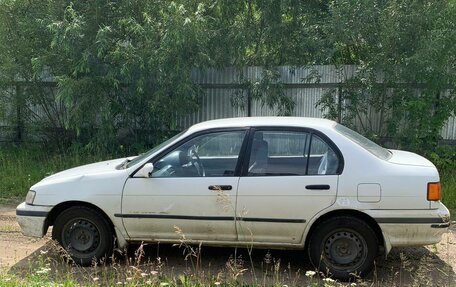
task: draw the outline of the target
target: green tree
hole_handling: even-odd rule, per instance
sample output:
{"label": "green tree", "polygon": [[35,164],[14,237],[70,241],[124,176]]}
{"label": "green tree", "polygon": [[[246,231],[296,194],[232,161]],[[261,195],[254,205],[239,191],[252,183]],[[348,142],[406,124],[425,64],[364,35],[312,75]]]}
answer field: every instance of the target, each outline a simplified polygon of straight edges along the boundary
{"label": "green tree", "polygon": [[[46,53],[47,45],[50,39],[50,34],[44,29],[39,29],[40,24],[35,20],[43,14],[43,7],[37,2],[4,0],[0,4],[0,47],[0,106],[3,106],[3,115],[20,128],[32,119],[39,125],[43,123],[50,127],[57,129],[63,126],[61,114],[56,112],[60,103],[47,96],[55,91],[50,86],[35,77],[31,59],[37,55]],[[39,104],[43,109],[43,113],[37,113],[33,108]],[[20,81],[24,84],[16,85],[16,81]]]}
{"label": "green tree", "polygon": [[151,3],[142,1],[110,2],[101,1],[69,3],[62,11],[61,4],[49,6],[47,15],[39,21],[44,24],[52,36],[49,52],[35,58],[37,71],[41,71],[43,67],[51,67],[51,74],[55,76],[58,83],[58,96],[72,112],[68,114],[67,126],[79,130],[89,130],[99,144],[114,143],[120,127],[133,141],[148,142],[153,132],[176,130],[178,116],[195,109],[200,90],[190,80],[190,72],[193,67],[203,65],[207,60],[204,49],[206,38],[204,31],[204,5],[181,3],[164,1]]}
{"label": "green tree", "polygon": [[[65,142],[88,142],[104,148],[117,144],[120,137],[125,143],[158,141],[162,134],[177,129],[179,116],[195,111],[202,90],[189,80],[192,68],[256,65],[267,65],[264,79],[249,82],[253,96],[271,107],[278,106],[280,114],[287,114],[293,107],[293,102],[283,94],[274,71],[274,65],[280,64],[283,53],[278,52],[285,46],[278,36],[291,29],[289,25],[279,26],[281,22],[291,22],[297,26],[299,16],[294,16],[293,21],[280,18],[281,13],[292,12],[291,1],[279,6],[260,1],[246,3],[242,1],[138,1],[42,1],[10,0],[0,3],[1,34],[9,37],[7,41],[0,44],[4,48],[0,55],[5,61],[0,64],[2,73],[5,77],[2,82],[5,91],[13,83],[18,82],[29,88],[11,96],[25,101],[17,101],[17,105],[23,107],[34,120],[38,117],[50,127],[65,130]],[[33,112],[36,106],[46,111],[46,118]],[[41,85],[48,80],[56,81],[58,87],[48,87]]]}
{"label": "green tree", "polygon": [[[93,147],[112,148],[121,143],[144,143],[158,141],[170,131],[177,129],[179,117],[195,110],[203,91],[189,79],[192,69],[233,66],[241,70],[246,66],[262,66],[264,73],[259,79],[250,79],[241,74],[240,81],[249,92],[239,93],[233,102],[244,104],[246,94],[285,115],[294,109],[293,101],[285,96],[277,67],[283,65],[306,67],[310,65],[335,65],[344,80],[340,87],[342,107],[335,99],[337,90],[328,92],[319,105],[328,112],[328,117],[338,118],[341,110],[343,122],[374,138],[392,137],[395,144],[420,149],[436,145],[443,122],[455,111],[455,70],[456,10],[454,1],[368,0],[286,0],[278,1],[254,0],[98,1],[56,1],[2,0],[0,4],[0,80],[3,102],[14,103],[15,110],[0,109],[18,118],[18,112],[23,113],[24,123],[30,122],[60,130],[59,137],[49,134],[51,141],[90,143]],[[346,75],[344,65],[357,65],[356,75]]]}
{"label": "green tree", "polygon": [[[427,149],[436,145],[439,138],[440,131],[448,117],[456,111],[455,87],[456,81],[455,67],[456,61],[456,49],[453,43],[456,39],[456,6],[446,1],[413,1],[405,0],[387,1],[345,0],[331,3],[324,31],[334,48],[329,58],[331,63],[339,67],[341,76],[345,79],[342,88],[342,122],[355,127],[363,133],[375,138],[392,137],[393,144],[417,150]],[[332,112],[327,116],[337,118],[333,91],[321,100],[321,106]],[[347,75],[341,65],[353,64],[358,66],[357,75]]]}

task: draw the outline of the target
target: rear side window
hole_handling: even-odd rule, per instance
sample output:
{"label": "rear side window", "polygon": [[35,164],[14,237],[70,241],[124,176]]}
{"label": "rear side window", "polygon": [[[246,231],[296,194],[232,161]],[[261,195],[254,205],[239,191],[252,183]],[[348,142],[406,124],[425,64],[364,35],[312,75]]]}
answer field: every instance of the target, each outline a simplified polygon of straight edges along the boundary
{"label": "rear side window", "polygon": [[306,152],[306,146],[309,134],[304,132],[260,131],[256,131],[254,135],[250,156],[248,172],[248,176],[275,175],[305,175],[307,159]]}
{"label": "rear side window", "polygon": [[316,135],[307,132],[293,131],[256,131],[252,141],[247,176],[295,176],[312,175],[337,174],[339,164],[339,160],[336,154],[325,141]]}

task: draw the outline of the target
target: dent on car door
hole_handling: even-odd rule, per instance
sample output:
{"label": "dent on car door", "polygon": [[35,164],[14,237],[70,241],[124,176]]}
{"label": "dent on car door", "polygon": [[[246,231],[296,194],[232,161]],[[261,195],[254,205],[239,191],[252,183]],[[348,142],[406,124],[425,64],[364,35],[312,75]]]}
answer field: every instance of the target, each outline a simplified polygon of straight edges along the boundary
{"label": "dent on car door", "polygon": [[323,140],[319,135],[308,131],[276,129],[277,130],[257,130],[250,136],[249,145],[250,156],[239,182],[237,205],[237,215],[239,219],[237,223],[238,239],[245,242],[283,243],[296,244],[301,243],[303,232],[308,220],[319,211],[333,204],[336,198],[339,167],[339,158],[334,149]]}
{"label": "dent on car door", "polygon": [[241,152],[246,130],[232,130],[211,132],[195,136],[174,148],[163,156],[153,160],[154,168],[151,178],[129,178],[124,187],[122,203],[122,214],[124,225],[130,237],[134,239],[147,240],[176,240],[182,236],[176,229],[180,229],[187,239],[198,240],[236,240],[235,217],[234,207],[239,177],[235,173],[238,166],[238,159]]}

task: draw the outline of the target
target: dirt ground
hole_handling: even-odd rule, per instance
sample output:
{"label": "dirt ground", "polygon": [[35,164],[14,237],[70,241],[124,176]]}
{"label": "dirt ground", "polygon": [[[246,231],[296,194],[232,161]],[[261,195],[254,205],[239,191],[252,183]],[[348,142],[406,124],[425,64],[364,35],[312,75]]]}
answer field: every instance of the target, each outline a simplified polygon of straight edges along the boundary
{"label": "dirt ground", "polygon": [[44,245],[45,245],[49,238],[38,239],[34,238],[29,238],[22,235],[20,228],[16,221],[15,214],[15,206],[0,206],[0,267],[10,267],[26,257],[32,256],[35,251]]}
{"label": "dirt ground", "polygon": [[[200,262],[201,267],[195,267],[190,259],[185,260],[184,249],[169,245],[152,245],[144,246],[145,256],[144,261],[154,262],[164,272],[171,276],[194,271],[198,268],[206,274],[225,274],[225,276],[236,276],[232,273],[243,271],[238,276],[242,280],[251,281],[253,276],[260,277],[261,282],[268,276],[272,276],[274,268],[280,265],[280,281],[290,285],[300,285],[301,280],[306,280],[305,271],[314,269],[309,265],[304,252],[294,251],[266,250],[254,250],[251,254],[244,249],[203,247]],[[374,272],[366,279],[378,286],[456,286],[456,226],[452,226],[450,231],[445,235],[439,244],[425,247],[393,249],[386,260],[379,260]],[[51,258],[56,269],[67,270],[71,267],[60,259],[55,246],[48,235],[42,239],[34,239],[23,236],[15,219],[15,206],[0,206],[0,268],[7,268],[11,272],[19,274],[28,271],[35,262],[43,259],[43,255]],[[139,245],[132,245],[127,251],[122,260],[126,263],[128,258],[134,258]]]}

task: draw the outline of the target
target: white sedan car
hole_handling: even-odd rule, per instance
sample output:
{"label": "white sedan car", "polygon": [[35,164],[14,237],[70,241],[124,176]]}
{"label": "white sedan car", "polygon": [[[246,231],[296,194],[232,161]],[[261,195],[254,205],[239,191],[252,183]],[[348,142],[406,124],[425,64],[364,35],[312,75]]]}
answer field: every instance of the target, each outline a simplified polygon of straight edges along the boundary
{"label": "white sedan car", "polygon": [[178,242],[180,238],[174,227],[179,227],[188,239],[208,245],[250,246],[264,248],[306,249],[313,265],[339,279],[347,279],[355,274],[362,276],[372,270],[377,254],[388,254],[392,247],[424,245],[438,243],[449,226],[449,211],[441,202],[441,190],[438,171],[430,161],[414,153],[383,148],[351,130],[335,122],[322,119],[285,117],[224,119],[199,123],[138,157],[111,160],[70,169],[50,176],[31,187],[24,202],[17,207],[17,219],[25,235],[42,237],[52,225],[52,235],[72,256],[76,263],[90,265],[93,259],[111,255],[114,247],[122,248],[131,242]]}

